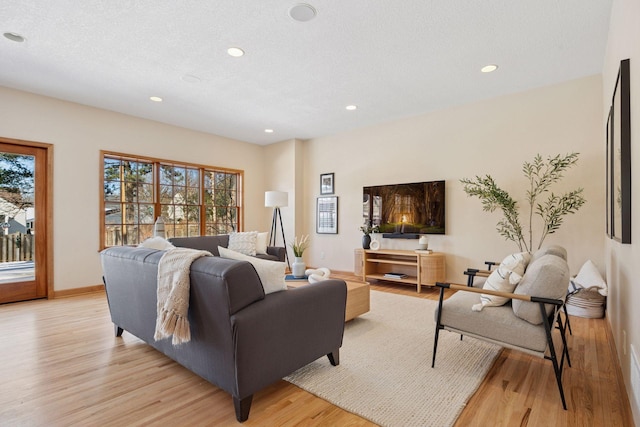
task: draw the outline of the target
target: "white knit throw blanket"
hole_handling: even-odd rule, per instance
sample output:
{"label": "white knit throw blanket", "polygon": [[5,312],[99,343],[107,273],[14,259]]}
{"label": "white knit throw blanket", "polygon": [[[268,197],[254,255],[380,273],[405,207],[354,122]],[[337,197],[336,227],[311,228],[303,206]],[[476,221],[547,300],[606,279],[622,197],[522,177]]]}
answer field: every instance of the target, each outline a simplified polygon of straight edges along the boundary
{"label": "white knit throw blanket", "polygon": [[158,263],[157,290],[157,312],[156,327],[154,337],[156,341],[173,335],[172,341],[173,345],[189,342],[191,337],[188,316],[190,285],[190,268],[193,261],[202,256],[212,256],[211,252],[186,248],[174,248],[166,251]]}

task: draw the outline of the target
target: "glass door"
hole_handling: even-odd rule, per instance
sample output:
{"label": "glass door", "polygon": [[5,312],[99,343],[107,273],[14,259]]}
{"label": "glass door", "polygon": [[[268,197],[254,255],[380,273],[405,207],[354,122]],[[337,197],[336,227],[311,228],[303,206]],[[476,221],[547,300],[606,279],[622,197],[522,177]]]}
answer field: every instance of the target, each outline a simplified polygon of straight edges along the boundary
{"label": "glass door", "polygon": [[46,197],[46,164],[47,154],[45,149],[36,147],[5,143],[0,140],[0,303],[47,297],[46,277],[44,269],[46,265],[46,249],[43,243],[46,235],[46,222],[44,204]]}

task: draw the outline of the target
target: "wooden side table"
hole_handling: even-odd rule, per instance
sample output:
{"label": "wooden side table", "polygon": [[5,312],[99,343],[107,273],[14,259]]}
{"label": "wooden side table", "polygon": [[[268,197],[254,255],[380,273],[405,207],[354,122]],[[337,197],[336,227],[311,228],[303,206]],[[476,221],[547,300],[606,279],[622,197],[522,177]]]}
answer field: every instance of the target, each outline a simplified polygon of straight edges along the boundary
{"label": "wooden side table", "polygon": [[[347,288],[346,310],[345,315],[345,322],[353,319],[358,316],[368,312],[370,309],[370,288],[368,283],[364,283],[351,281],[345,281]],[[287,286],[291,288],[296,288],[301,286],[308,285],[308,281],[287,281]]]}

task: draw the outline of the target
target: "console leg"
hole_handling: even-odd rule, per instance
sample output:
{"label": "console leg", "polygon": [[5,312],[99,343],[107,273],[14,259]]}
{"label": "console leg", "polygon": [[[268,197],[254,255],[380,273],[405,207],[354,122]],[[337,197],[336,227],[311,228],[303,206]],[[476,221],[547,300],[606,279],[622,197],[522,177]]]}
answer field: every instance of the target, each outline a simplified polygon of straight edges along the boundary
{"label": "console leg", "polygon": [[250,395],[250,396],[240,399],[233,397],[234,406],[235,408],[236,418],[238,422],[245,422],[248,418],[253,396],[254,395]]}
{"label": "console leg", "polygon": [[123,329],[116,325],[114,325],[115,329],[115,335],[116,337],[120,337],[122,335],[123,331]]}

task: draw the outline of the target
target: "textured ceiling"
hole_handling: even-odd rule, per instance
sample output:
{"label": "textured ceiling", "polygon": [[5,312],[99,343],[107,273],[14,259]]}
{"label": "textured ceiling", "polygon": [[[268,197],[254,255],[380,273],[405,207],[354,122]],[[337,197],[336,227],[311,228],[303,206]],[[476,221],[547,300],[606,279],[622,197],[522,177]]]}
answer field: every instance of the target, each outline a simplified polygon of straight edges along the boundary
{"label": "textured ceiling", "polygon": [[[1,0],[0,5],[0,33],[11,32],[25,36],[26,42],[17,43],[0,36],[0,85],[259,144],[267,144],[293,138],[308,139],[484,99],[601,73],[612,0],[310,0],[318,15],[309,22],[294,21],[287,13],[297,0],[81,0]],[[235,45],[247,53],[241,58],[232,58],[225,51]],[[500,67],[495,73],[480,73],[481,66],[497,63]],[[153,95],[165,98],[161,104],[148,101]],[[344,109],[348,103],[358,105],[356,112]],[[265,128],[275,129],[273,134],[264,133]]]}

